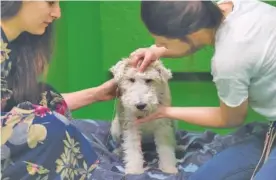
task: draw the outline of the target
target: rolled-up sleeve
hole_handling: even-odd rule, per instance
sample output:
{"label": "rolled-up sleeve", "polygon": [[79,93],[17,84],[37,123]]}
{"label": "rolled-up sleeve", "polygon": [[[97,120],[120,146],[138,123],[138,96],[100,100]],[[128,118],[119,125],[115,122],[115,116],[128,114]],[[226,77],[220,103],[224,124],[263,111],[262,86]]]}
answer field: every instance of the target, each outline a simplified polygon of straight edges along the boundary
{"label": "rolled-up sleeve", "polygon": [[238,44],[236,47],[232,46],[228,46],[228,47],[216,52],[213,58],[212,67],[213,82],[214,82],[218,92],[218,96],[223,103],[230,107],[236,107],[242,104],[248,98],[249,94],[249,90],[250,82],[251,78],[255,71],[254,66],[255,66],[254,61],[251,57],[252,57],[252,53],[248,52],[246,47],[242,44]]}
{"label": "rolled-up sleeve", "polygon": [[216,77],[214,80],[214,82],[216,86],[220,100],[228,106],[231,107],[236,107],[241,105],[248,97],[248,91],[249,83],[249,79],[245,77],[244,78],[240,77],[228,77],[230,78],[224,77]]}

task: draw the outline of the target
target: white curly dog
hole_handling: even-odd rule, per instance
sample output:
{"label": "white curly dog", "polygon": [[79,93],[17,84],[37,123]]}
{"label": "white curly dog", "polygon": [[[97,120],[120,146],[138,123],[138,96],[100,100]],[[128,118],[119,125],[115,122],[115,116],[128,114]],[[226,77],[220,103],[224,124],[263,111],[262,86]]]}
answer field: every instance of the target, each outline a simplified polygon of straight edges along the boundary
{"label": "white curly dog", "polygon": [[137,71],[137,69],[128,65],[128,59],[123,59],[109,69],[112,73],[120,91],[121,95],[118,100],[115,119],[112,121],[111,130],[111,134],[114,140],[120,143],[122,148],[126,174],[142,174],[146,169],[143,167],[144,161],[143,153],[141,147],[141,142],[143,138],[149,135],[153,135],[159,159],[159,169],[166,173],[177,173],[178,171],[176,167],[177,160],[175,156],[176,141],[175,138],[175,127],[173,121],[169,119],[160,119],[140,125],[135,125],[134,120],[140,117],[143,117],[155,111],[159,105],[170,105],[171,101],[170,92],[168,84],[168,80],[172,77],[171,71],[165,68],[159,60],[149,66],[146,71],[142,73]]}

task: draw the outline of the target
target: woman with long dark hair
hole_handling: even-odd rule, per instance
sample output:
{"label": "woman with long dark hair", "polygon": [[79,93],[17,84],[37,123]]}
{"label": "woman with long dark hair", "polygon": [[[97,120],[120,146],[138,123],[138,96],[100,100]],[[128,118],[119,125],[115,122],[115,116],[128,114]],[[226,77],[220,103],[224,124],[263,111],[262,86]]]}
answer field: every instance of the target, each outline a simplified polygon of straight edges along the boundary
{"label": "woman with long dark hair", "polygon": [[82,133],[73,124],[70,112],[74,110],[98,101],[110,100],[114,97],[116,88],[115,83],[111,80],[97,87],[84,90],[72,93],[61,94],[49,85],[39,81],[39,77],[45,72],[52,54],[53,46],[52,36],[53,22],[61,16],[59,1],[1,1],[1,166],[1,174],[3,179],[82,179],[88,179],[98,163],[98,157],[90,143]]}
{"label": "woman with long dark hair", "polygon": [[245,180],[256,174],[253,180],[275,180],[276,154],[276,148],[273,143],[275,139],[276,117],[276,44],[276,8],[264,2],[253,0],[248,1],[232,0],[224,0],[217,3],[210,1],[141,1],[141,18],[149,32],[155,40],[155,44],[148,48],[142,48],[135,51],[131,54],[135,66],[142,64],[138,67],[142,72],[154,61],[163,57],[181,57],[189,55],[206,46],[213,46],[215,50],[211,63],[213,80],[217,88],[220,103],[219,107],[162,107],[155,113],[137,121],[137,123],[146,122],[164,117],[182,120],[186,122],[201,126],[220,128],[227,128],[240,126],[244,122],[249,106],[258,113],[265,117],[270,127],[267,131],[266,139],[262,136],[254,137],[231,147],[220,153],[195,172],[189,179],[194,180]]}

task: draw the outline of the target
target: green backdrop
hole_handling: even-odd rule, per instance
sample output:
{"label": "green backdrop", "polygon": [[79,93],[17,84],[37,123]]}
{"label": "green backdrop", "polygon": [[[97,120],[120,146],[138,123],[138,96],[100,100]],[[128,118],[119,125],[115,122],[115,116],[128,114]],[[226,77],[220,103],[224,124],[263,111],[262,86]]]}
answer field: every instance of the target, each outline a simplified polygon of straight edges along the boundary
{"label": "green backdrop", "polygon": [[[62,11],[62,18],[56,22],[56,47],[54,56],[51,64],[48,78],[48,82],[57,88],[60,92],[70,92],[92,87],[99,85],[108,79],[108,69],[123,57],[127,57],[132,51],[140,47],[148,46],[152,44],[153,40],[144,27],[139,17],[140,1],[65,1],[60,2]],[[218,100],[215,88],[212,82],[171,82],[170,84],[174,106],[213,106],[218,105]],[[211,48],[205,48],[192,57],[176,59],[162,59],[166,66],[175,72],[205,72],[210,71],[210,61],[213,51]],[[111,120],[114,115],[114,101],[104,102],[94,104],[73,112],[74,118],[83,118],[107,120]],[[179,122],[179,127],[191,130],[202,131],[202,128],[181,122]],[[246,121],[259,120],[263,118],[251,111],[250,112]],[[220,133],[228,132],[228,130],[214,130]]]}

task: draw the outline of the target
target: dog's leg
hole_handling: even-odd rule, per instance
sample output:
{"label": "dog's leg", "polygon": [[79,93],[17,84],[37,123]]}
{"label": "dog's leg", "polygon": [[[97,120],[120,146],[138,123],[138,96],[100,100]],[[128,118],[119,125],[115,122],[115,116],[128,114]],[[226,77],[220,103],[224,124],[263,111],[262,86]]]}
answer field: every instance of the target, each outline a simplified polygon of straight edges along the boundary
{"label": "dog's leg", "polygon": [[154,133],[156,148],[159,158],[159,169],[163,171],[163,172],[175,174],[178,172],[177,167],[176,169],[177,160],[175,156],[176,139],[175,138],[174,130],[173,126],[168,123],[170,123],[169,121],[171,120],[159,120],[161,124],[157,125],[156,129]]}
{"label": "dog's leg", "polygon": [[111,127],[110,131],[112,132],[110,132],[112,137],[115,142],[116,140],[116,143],[119,143],[120,142],[121,130],[119,119],[117,113],[114,119],[111,123]]}
{"label": "dog's leg", "polygon": [[[117,113],[114,119],[111,123],[111,127],[110,131],[112,138],[116,143],[118,145],[122,144],[121,143],[121,129],[119,119]],[[121,146],[118,146],[117,148],[113,150],[113,154],[114,153],[119,156],[121,156],[122,151]]]}
{"label": "dog's leg", "polygon": [[125,172],[127,174],[142,174],[144,171],[143,165],[144,161],[141,146],[141,136],[138,128],[133,125],[127,126],[129,127],[124,128],[123,137],[123,144],[122,144],[124,152]]}

